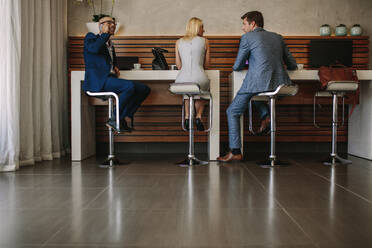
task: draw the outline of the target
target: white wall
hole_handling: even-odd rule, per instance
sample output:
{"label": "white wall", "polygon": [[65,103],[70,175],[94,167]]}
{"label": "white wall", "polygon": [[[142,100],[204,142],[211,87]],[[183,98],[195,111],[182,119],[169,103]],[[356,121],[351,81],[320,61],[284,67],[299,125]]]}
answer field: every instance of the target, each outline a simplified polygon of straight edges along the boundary
{"label": "white wall", "polygon": [[[249,11],[258,10],[263,13],[265,20],[265,29],[287,35],[318,35],[320,26],[326,23],[334,27],[341,23],[350,27],[354,24],[360,24],[364,30],[364,35],[370,35],[372,31],[372,0],[116,0],[113,14],[123,26],[117,35],[170,35],[183,34],[187,20],[194,15],[200,18],[205,22],[206,35],[241,35],[241,21],[240,16]],[[92,10],[85,4],[76,5],[74,0],[69,0],[69,36],[84,35],[87,31],[84,24],[91,20]],[[112,0],[103,0],[106,13],[110,11]],[[96,8],[98,10],[100,1],[96,0]]]}

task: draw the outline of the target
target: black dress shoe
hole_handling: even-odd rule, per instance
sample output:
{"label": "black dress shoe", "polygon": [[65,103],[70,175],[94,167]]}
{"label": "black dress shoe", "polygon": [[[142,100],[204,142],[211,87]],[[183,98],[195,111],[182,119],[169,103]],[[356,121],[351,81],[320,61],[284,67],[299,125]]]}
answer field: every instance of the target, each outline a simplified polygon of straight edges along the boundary
{"label": "black dress shoe", "polygon": [[109,119],[106,123],[105,125],[109,128],[111,128],[116,132],[120,132],[120,130],[118,130],[116,125],[116,121],[112,119]]}
{"label": "black dress shoe", "polygon": [[130,128],[127,124],[126,120],[124,119],[123,118],[120,122],[120,131],[123,132],[132,132],[132,128]]}
{"label": "black dress shoe", "polygon": [[205,129],[203,123],[202,123],[200,118],[196,118],[196,126],[198,131],[204,131]]}
{"label": "black dress shoe", "polygon": [[189,130],[189,119],[185,119],[184,122],[184,126],[187,131]]}
{"label": "black dress shoe", "polygon": [[260,129],[256,134],[257,135],[267,135],[269,134],[271,129],[270,127],[270,123],[269,122],[268,127],[267,125],[264,129]]}
{"label": "black dress shoe", "polygon": [[130,128],[133,130],[135,130],[134,125],[134,117],[129,117],[131,120],[131,124]]}

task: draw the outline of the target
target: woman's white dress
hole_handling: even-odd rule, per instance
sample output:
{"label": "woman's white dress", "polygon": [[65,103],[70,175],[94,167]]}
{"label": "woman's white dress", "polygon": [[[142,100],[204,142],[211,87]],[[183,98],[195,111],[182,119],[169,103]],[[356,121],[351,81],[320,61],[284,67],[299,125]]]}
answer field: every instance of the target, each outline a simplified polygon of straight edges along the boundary
{"label": "woman's white dress", "polygon": [[184,83],[186,82],[191,83],[191,82],[199,84],[202,91],[209,91],[210,85],[210,81],[207,76],[204,70],[204,61],[206,49],[205,48],[205,44],[206,40],[202,37],[197,36],[190,40],[185,40],[181,38],[178,43],[178,50],[182,64],[181,69],[176,78],[175,83]]}

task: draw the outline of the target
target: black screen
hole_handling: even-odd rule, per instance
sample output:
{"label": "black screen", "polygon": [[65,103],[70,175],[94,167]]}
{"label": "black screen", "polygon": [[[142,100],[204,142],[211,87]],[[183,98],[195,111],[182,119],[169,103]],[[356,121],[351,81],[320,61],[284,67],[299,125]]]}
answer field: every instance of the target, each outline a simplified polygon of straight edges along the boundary
{"label": "black screen", "polygon": [[129,70],[133,69],[133,64],[138,63],[139,60],[138,57],[130,57],[126,56],[128,57],[117,57],[117,61],[118,67],[120,70]]}
{"label": "black screen", "polygon": [[334,40],[310,40],[310,67],[317,68],[321,66],[327,66],[338,63],[342,64],[348,67],[352,67],[352,40]]}

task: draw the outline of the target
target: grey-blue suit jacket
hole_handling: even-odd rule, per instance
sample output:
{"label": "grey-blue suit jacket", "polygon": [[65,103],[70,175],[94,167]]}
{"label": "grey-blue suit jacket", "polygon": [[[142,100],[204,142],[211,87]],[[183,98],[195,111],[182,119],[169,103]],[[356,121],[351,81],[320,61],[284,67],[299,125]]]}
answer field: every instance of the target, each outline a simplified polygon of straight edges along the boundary
{"label": "grey-blue suit jacket", "polygon": [[287,85],[292,83],[284,66],[286,64],[288,70],[297,70],[297,65],[295,60],[287,48],[281,35],[271,32],[266,31],[262,28],[258,27],[252,31],[245,34],[241,37],[238,54],[233,69],[235,71],[243,70],[248,59],[249,67],[248,72],[238,93],[255,93],[275,90],[278,86],[283,84]]}

